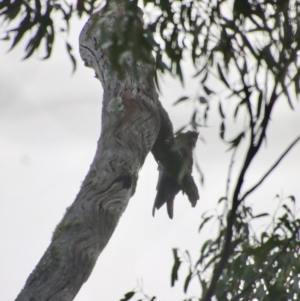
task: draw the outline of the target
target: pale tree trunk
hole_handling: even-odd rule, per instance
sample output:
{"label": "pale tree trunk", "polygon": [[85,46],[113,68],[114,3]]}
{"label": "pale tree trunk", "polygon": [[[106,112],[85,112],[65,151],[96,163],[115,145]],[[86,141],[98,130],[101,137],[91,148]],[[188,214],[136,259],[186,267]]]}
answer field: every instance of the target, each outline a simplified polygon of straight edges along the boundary
{"label": "pale tree trunk", "polygon": [[[68,209],[64,217],[54,232],[51,243],[38,264],[27,280],[25,286],[18,296],[16,301],[68,301],[73,300],[83,284],[87,280],[91,273],[98,257],[108,242],[136,187],[139,172],[148,153],[152,150],[155,158],[163,164],[166,159],[172,157],[180,163],[177,152],[167,155],[173,143],[172,125],[158,98],[152,78],[152,66],[142,62],[138,63],[138,77],[130,68],[126,69],[125,76],[120,79],[116,72],[112,70],[107,51],[99,47],[102,27],[107,31],[111,30],[114,25],[114,16],[124,14],[123,7],[111,5],[112,11],[107,15],[102,10],[93,15],[82,30],[80,37],[80,54],[86,65],[94,69],[103,86],[104,91],[103,102],[101,136],[98,143],[94,160],[78,194],[74,202]],[[189,173],[182,180],[183,189],[188,195],[193,206],[198,198],[197,189]]]}

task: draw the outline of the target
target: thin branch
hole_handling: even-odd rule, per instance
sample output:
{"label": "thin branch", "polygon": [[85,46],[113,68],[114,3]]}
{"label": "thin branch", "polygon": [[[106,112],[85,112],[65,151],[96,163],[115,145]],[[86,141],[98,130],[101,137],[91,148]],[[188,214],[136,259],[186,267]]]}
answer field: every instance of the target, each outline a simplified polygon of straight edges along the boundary
{"label": "thin branch", "polygon": [[[284,94],[288,93],[288,89],[287,88],[295,81],[297,76],[299,72],[299,70],[292,78],[288,78],[291,80],[287,83],[288,84],[282,85],[282,90],[278,93],[278,97],[284,93],[286,93]],[[291,99],[290,101],[289,96],[286,95],[288,99],[289,104],[292,110],[294,109],[291,103]]]}
{"label": "thin branch", "polygon": [[[250,136],[250,144],[247,152],[246,157],[239,175],[237,181],[232,199],[232,205],[231,209],[227,218],[227,227],[225,235],[225,242],[222,249],[220,256],[221,258],[217,265],[215,266],[210,284],[202,300],[203,301],[210,301],[215,291],[218,281],[227,262],[231,252],[232,252],[231,243],[233,232],[233,227],[236,216],[237,209],[241,203],[239,197],[244,179],[246,173],[252,161],[260,147],[262,143],[268,125],[270,120],[270,116],[274,105],[278,97],[276,92],[278,81],[276,81],[274,85],[269,104],[266,107],[265,114],[264,118],[262,122],[262,130],[257,145],[255,145]],[[281,72],[286,72],[285,68]]]}
{"label": "thin branch", "polygon": [[[248,73],[245,71],[243,72],[237,62],[237,59],[234,59],[235,64],[238,71],[240,75],[241,80],[243,85],[243,91],[245,94],[245,100],[247,105],[247,109],[249,114],[249,118],[251,135],[251,143],[253,144],[255,136],[254,133],[254,129],[256,124],[254,120],[253,114],[251,106],[250,97],[251,93],[249,91],[249,85],[248,87],[245,81],[245,75]],[[246,62],[246,58],[244,57],[243,56],[244,62],[245,63]],[[237,45],[238,43],[238,42],[235,38]]]}
{"label": "thin branch", "polygon": [[247,292],[257,280],[261,279],[268,271],[269,269],[273,264],[279,257],[283,253],[284,253],[290,244],[293,239],[294,239],[295,235],[297,232],[295,231],[291,237],[287,240],[282,249],[278,253],[274,254],[272,259],[269,262],[264,268],[261,273],[260,273],[253,277],[253,279],[248,282],[245,286],[243,290],[237,295],[230,300],[232,301],[236,301],[243,296],[243,294]]}
{"label": "thin branch", "polygon": [[262,184],[262,183],[268,176],[278,165],[281,161],[295,145],[300,139],[300,136],[293,141],[293,142],[286,150],[278,159],[273,165],[261,179],[261,180],[250,189],[244,194],[240,201],[241,202],[251,193],[260,185]]}
{"label": "thin branch", "polygon": [[277,78],[275,78],[275,82],[272,93],[270,98],[270,102],[265,107],[265,114],[264,118],[261,123],[262,130],[257,144],[255,147],[258,150],[265,136],[266,131],[270,118],[273,107],[276,101],[282,92],[282,90],[278,95],[276,92],[278,85],[278,83],[282,82],[282,77],[286,75],[288,70],[288,68],[292,62],[294,62],[297,56],[297,51],[294,50],[292,54],[290,55],[289,59],[284,62],[284,66],[283,66],[278,74]]}
{"label": "thin branch", "polygon": [[230,187],[231,175],[234,163],[234,158],[235,158],[238,146],[234,148],[230,162],[230,163],[228,171],[227,181],[226,190],[226,197],[228,201],[229,198],[229,191]]}
{"label": "thin branch", "polygon": [[[263,120],[260,125],[261,131],[256,144],[250,136],[250,144],[247,151],[245,160],[243,164],[236,183],[232,199],[232,205],[227,218],[227,226],[225,234],[225,242],[222,248],[220,255],[221,258],[214,268],[211,280],[202,300],[203,301],[210,301],[215,292],[218,281],[227,263],[232,251],[232,245],[233,227],[236,217],[236,213],[238,208],[241,203],[240,198],[241,189],[243,184],[246,173],[248,170],[252,161],[260,148],[266,136],[267,127],[268,127],[272,111],[279,95],[276,91],[279,84],[287,73],[289,65],[294,62],[297,56],[297,51],[294,50],[291,54],[289,58],[279,62],[282,67],[277,74],[273,73],[275,81],[268,104],[266,101]],[[251,111],[248,106],[248,111],[250,119],[251,119]],[[270,30],[268,32],[271,38],[272,38]],[[265,23],[265,29],[269,29]],[[251,120],[250,121],[250,127],[251,125]]]}

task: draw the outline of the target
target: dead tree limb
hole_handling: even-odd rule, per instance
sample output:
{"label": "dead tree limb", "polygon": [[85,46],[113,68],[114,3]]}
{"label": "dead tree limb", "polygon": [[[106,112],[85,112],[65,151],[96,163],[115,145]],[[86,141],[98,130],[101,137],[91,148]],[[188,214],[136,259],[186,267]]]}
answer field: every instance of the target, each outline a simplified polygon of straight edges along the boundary
{"label": "dead tree limb", "polygon": [[[159,101],[153,80],[153,65],[148,62],[139,62],[137,67],[138,73],[129,67],[125,69],[123,76],[113,70],[108,51],[104,47],[100,47],[102,34],[104,29],[106,33],[113,30],[115,19],[120,16],[126,17],[126,11],[123,5],[115,5],[112,1],[104,9],[92,15],[80,34],[80,53],[85,65],[94,69],[104,89],[101,134],[94,159],[87,175],[74,202],[68,209],[62,220],[55,230],[50,245],[25,284],[16,301],[69,301],[73,300],[83,284],[89,278],[98,257],[108,242],[117,225],[119,220],[136,188],[138,173],[148,153],[152,150],[155,157],[164,165],[164,157],[168,158],[168,151],[175,158],[172,164],[180,163],[182,158],[169,148],[170,143],[164,143],[169,139],[172,145],[174,139],[172,125],[167,114]],[[183,189],[188,195],[194,206],[198,196],[197,188],[190,174],[183,176]],[[175,179],[179,172],[176,168],[170,173]],[[166,163],[166,171],[172,169],[172,165]],[[137,19],[137,26],[142,26],[141,22]],[[127,58],[130,66],[131,57]]]}

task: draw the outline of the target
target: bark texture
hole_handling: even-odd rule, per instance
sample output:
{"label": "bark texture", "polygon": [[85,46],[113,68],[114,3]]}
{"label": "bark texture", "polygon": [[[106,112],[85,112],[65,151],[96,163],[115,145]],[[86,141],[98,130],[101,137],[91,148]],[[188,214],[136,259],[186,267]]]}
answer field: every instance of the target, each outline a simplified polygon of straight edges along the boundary
{"label": "bark texture", "polygon": [[[137,68],[139,74],[127,67],[122,78],[112,69],[109,55],[105,48],[99,48],[102,31],[107,33],[113,29],[116,16],[126,16],[125,8],[112,2],[110,6],[92,15],[80,34],[80,53],[85,65],[94,69],[104,89],[102,116],[102,129],[95,156],[88,173],[74,202],[68,209],[64,217],[54,232],[52,241],[45,253],[30,276],[16,300],[21,301],[68,301],[73,300],[81,287],[90,275],[98,257],[106,245],[117,225],[119,219],[126,208],[130,197],[134,194],[139,172],[148,153],[152,150],[155,157],[161,163],[172,178],[177,179],[180,173],[178,169],[173,167],[174,162],[182,160],[179,154],[171,149],[174,142],[172,125],[167,114],[162,107],[152,79],[153,72],[152,65],[148,63],[139,62]],[[194,206],[198,197],[198,192],[190,174],[183,176],[182,183],[188,183],[182,187]],[[137,17],[136,26],[142,26],[141,20]],[[131,59],[130,54],[127,59],[129,64]]]}

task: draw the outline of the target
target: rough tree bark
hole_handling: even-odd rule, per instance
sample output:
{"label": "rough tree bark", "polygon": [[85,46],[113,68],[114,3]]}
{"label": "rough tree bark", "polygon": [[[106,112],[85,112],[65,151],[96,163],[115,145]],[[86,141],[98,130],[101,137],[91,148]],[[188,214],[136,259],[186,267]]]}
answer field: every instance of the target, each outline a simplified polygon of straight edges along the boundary
{"label": "rough tree bark", "polygon": [[[154,156],[164,167],[171,177],[181,183],[182,189],[188,196],[193,206],[199,198],[197,188],[190,173],[187,173],[178,180],[182,158],[178,152],[174,150],[174,139],[172,125],[158,98],[152,78],[153,72],[153,65],[140,61],[137,66],[138,78],[131,68],[126,68],[125,75],[121,79],[116,71],[112,70],[108,52],[104,49],[99,47],[101,34],[103,27],[106,32],[112,30],[116,16],[126,16],[125,7],[111,3],[106,8],[94,14],[86,24],[80,35],[80,54],[86,65],[94,69],[103,86],[104,91],[102,115],[102,129],[95,156],[89,171],[73,204],[68,208],[64,217],[54,232],[51,243],[38,264],[27,280],[16,301],[68,301],[73,300],[81,287],[90,275],[98,257],[108,242],[130,198],[134,194],[139,172],[148,153],[152,150]],[[137,26],[142,26],[142,22],[137,18]]]}

